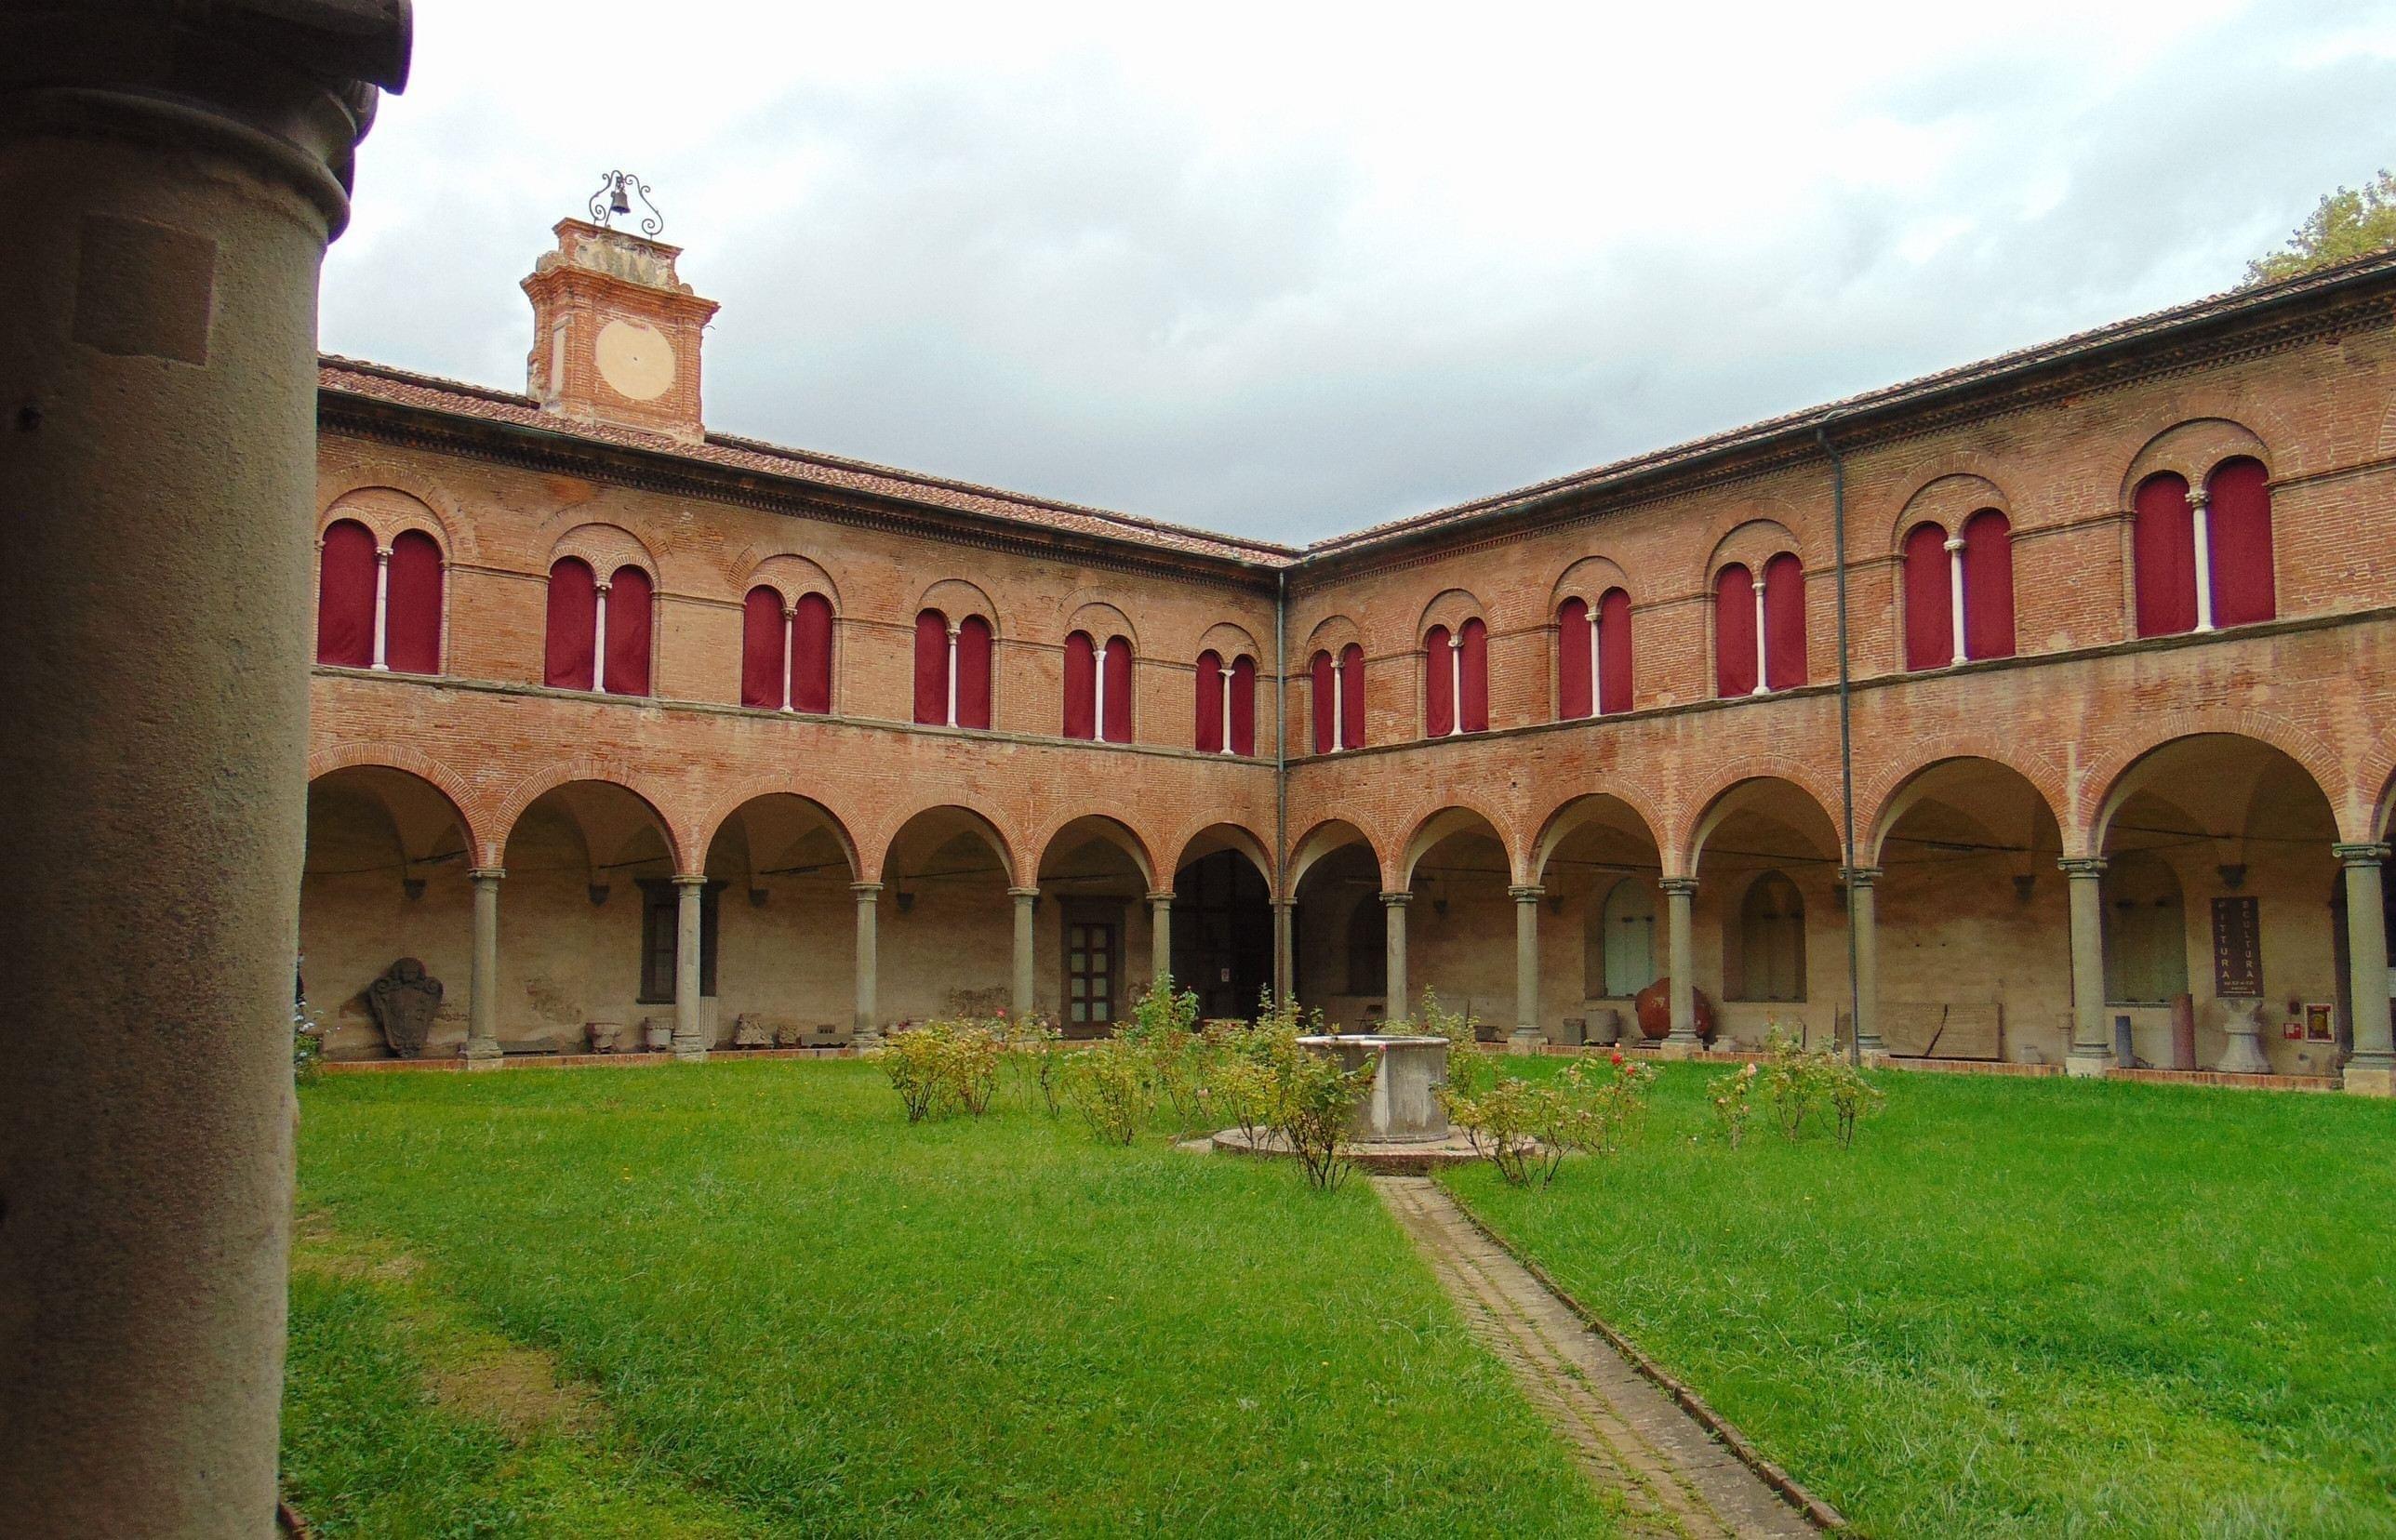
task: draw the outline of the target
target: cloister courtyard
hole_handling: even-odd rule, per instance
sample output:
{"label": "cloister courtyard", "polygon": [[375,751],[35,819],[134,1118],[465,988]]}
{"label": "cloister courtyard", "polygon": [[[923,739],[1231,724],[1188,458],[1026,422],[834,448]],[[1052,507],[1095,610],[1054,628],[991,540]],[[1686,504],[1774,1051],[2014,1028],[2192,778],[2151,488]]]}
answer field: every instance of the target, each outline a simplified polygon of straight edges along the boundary
{"label": "cloister courtyard", "polygon": [[[286,1496],[320,1534],[742,1534],[769,1533],[1685,1533],[1636,1484],[1597,1479],[1511,1360],[1476,1334],[1365,1179],[1316,1192],[1291,1164],[1188,1152],[1164,1113],[1127,1148],[1107,1148],[1010,1077],[987,1115],[911,1124],[873,1063],[719,1055],[700,1066],[330,1074],[303,1089],[283,1465]],[[1809,1494],[1873,1535],[2396,1533],[2396,1298],[2388,1287],[2396,1109],[2379,1099],[1993,1075],[1881,1074],[1887,1103],[1846,1148],[1826,1132],[1724,1143],[1707,1103],[1724,1065],[1665,1064],[1647,1116],[1618,1155],[1568,1159],[1551,1188],[1510,1188],[1484,1163],[1437,1178],[1468,1213],[1706,1401]],[[1536,1081],[1566,1058],[1505,1059]]]}

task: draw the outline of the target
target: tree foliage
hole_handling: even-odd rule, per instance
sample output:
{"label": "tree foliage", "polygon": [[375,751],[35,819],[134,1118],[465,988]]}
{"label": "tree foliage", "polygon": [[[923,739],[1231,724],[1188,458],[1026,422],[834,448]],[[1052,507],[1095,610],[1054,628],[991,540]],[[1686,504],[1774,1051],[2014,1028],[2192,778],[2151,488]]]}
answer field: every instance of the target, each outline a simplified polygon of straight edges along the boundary
{"label": "tree foliage", "polygon": [[2283,281],[2396,246],[2396,175],[2384,168],[2358,190],[2342,187],[2324,196],[2311,215],[2292,234],[2285,247],[2249,262],[2245,283],[2254,285]]}

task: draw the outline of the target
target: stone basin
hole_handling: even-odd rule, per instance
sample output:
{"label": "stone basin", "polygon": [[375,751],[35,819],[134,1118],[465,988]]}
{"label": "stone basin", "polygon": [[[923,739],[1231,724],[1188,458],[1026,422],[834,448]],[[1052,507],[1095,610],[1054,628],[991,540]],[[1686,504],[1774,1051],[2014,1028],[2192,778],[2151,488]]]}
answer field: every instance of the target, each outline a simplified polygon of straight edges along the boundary
{"label": "stone basin", "polygon": [[1306,1036],[1298,1040],[1300,1047],[1335,1057],[1345,1069],[1374,1062],[1377,1071],[1370,1094],[1359,1103],[1351,1120],[1351,1135],[1362,1145],[1435,1144],[1448,1137],[1447,1116],[1436,1092],[1446,1082],[1449,1042],[1442,1036],[1357,1035]]}

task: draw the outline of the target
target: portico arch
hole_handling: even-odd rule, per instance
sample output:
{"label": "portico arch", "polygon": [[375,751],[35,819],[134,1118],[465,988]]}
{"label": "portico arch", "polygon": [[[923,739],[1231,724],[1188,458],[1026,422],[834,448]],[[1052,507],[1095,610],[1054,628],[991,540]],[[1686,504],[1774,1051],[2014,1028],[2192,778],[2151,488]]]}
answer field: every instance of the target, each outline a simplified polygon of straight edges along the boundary
{"label": "portico arch", "polygon": [[414,957],[445,987],[441,1008],[424,1051],[429,1055],[454,1055],[467,1038],[472,974],[473,839],[468,821],[454,801],[432,781],[405,768],[361,763],[327,771],[310,781],[300,917],[300,973],[303,1003],[322,1028],[321,1044],[328,1059],[385,1057],[387,1049],[367,1003],[366,989],[399,958]]}

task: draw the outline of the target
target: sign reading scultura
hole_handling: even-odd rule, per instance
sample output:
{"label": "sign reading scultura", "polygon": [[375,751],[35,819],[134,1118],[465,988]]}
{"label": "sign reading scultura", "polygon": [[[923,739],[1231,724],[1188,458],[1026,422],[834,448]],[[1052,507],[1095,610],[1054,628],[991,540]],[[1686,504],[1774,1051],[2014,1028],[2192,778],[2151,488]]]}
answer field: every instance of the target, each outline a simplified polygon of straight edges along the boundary
{"label": "sign reading scultura", "polygon": [[2263,993],[2258,899],[2253,896],[2217,896],[2211,900],[2216,995],[2219,997],[2258,997]]}

